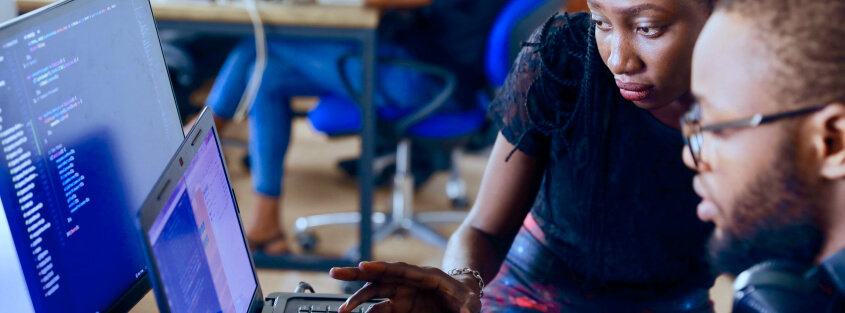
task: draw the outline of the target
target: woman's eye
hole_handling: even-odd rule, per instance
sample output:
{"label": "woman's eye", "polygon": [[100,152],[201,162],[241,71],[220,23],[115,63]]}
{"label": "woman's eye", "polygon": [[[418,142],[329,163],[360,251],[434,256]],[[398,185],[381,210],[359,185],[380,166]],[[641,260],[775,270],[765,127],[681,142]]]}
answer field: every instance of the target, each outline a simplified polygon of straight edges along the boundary
{"label": "woman's eye", "polygon": [[637,32],[645,36],[650,37],[654,37],[660,34],[662,30],[660,27],[637,27]]}
{"label": "woman's eye", "polygon": [[594,20],[596,27],[597,28],[601,30],[608,30],[610,29],[610,25],[600,20]]}

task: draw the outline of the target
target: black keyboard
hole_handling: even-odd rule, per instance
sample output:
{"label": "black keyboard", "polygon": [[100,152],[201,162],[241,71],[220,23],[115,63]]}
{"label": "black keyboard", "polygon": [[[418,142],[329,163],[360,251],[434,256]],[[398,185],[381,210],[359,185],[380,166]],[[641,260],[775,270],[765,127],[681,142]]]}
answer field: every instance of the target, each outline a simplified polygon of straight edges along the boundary
{"label": "black keyboard", "polygon": [[[267,296],[266,298],[273,301],[273,313],[337,313],[340,306],[345,302],[349,295],[335,294],[296,293],[295,293],[274,293]],[[376,300],[360,306],[352,311],[354,313],[365,313],[369,307],[384,300]]]}

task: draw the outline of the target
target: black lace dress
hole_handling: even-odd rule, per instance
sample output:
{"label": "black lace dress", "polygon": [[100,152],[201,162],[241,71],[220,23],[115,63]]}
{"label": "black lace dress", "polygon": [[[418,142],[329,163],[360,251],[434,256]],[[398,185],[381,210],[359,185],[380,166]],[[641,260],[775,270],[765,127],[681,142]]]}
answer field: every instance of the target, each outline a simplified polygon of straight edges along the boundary
{"label": "black lace dress", "polygon": [[[542,277],[557,291],[533,292],[531,302],[547,302],[581,296],[588,298],[604,295],[615,301],[647,301],[672,298],[693,292],[699,295],[713,284],[715,276],[707,265],[705,244],[713,226],[697,220],[695,207],[700,200],[692,189],[693,172],[684,166],[681,156],[683,141],[680,132],[662,124],[647,111],[622,98],[610,72],[597,51],[589,13],[552,17],[527,43],[490,110],[500,125],[503,136],[524,153],[545,160],[546,164],[542,183],[529,216],[503,267],[500,277],[518,271],[533,277]],[[492,289],[485,305],[508,302],[507,288],[519,284],[520,279],[513,279]],[[565,289],[579,294],[558,298]],[[563,281],[549,281],[548,277],[568,277]],[[548,257],[553,261],[537,261],[538,257]]]}

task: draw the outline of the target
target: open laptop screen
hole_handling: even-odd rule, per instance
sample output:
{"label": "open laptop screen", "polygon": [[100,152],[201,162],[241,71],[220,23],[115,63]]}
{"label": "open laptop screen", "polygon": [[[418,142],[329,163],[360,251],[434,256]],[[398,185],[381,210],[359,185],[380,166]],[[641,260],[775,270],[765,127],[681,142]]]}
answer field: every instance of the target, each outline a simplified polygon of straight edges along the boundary
{"label": "open laptop screen", "polygon": [[257,286],[245,243],[237,211],[214,132],[209,131],[163,208],[147,232],[151,248],[160,276],[160,283],[166,297],[171,312],[224,312],[243,313],[248,310]]}
{"label": "open laptop screen", "polygon": [[148,0],[72,0],[0,26],[0,312],[101,312],[113,305],[144,277],[146,267],[143,244],[136,231],[133,217],[184,138]]}

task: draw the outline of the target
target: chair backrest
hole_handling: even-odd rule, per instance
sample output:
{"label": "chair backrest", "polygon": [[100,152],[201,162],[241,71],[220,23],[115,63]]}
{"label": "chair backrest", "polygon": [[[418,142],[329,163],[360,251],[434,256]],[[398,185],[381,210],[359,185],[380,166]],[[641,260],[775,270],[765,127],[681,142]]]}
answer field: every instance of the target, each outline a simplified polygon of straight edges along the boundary
{"label": "chair backrest", "polygon": [[510,0],[500,13],[495,22],[488,41],[485,65],[488,79],[496,88],[503,84],[513,62],[521,50],[521,43],[529,38],[533,31],[538,27],[554,12],[559,11],[568,0]]}

